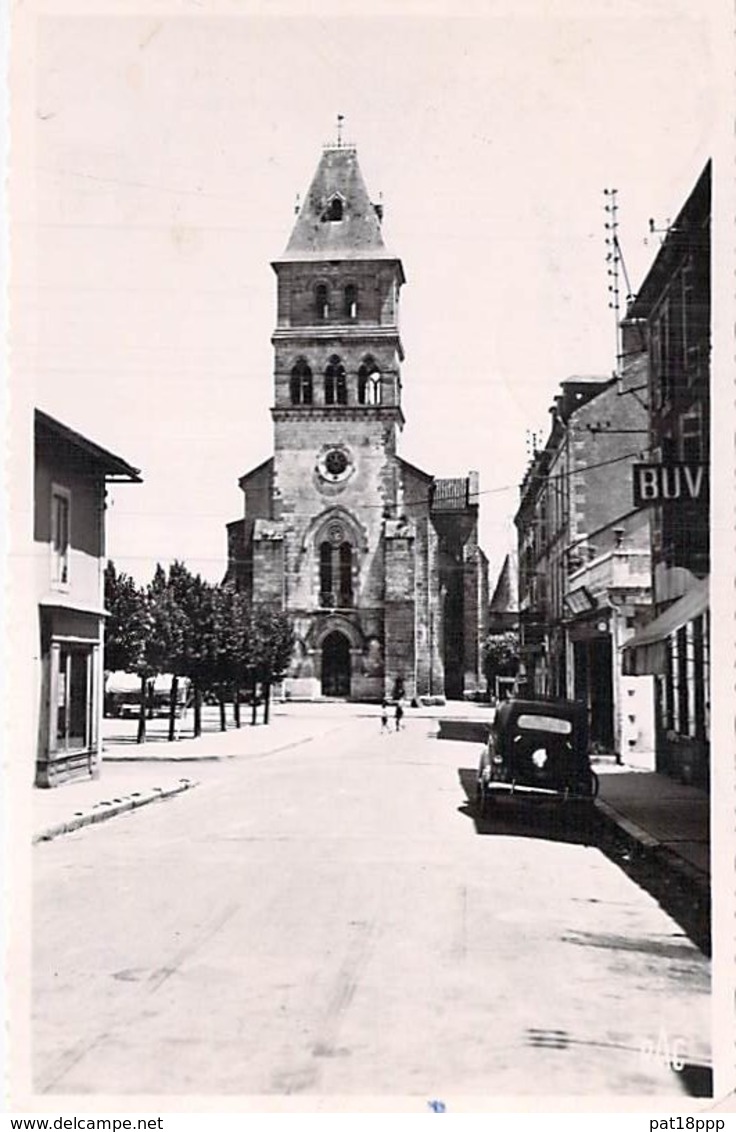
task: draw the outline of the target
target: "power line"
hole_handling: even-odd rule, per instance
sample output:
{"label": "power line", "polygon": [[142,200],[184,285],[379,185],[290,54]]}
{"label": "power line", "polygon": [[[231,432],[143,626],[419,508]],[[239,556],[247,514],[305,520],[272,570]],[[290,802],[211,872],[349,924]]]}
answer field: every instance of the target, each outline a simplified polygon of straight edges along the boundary
{"label": "power line", "polygon": [[[638,458],[650,450],[644,449],[599,462],[578,467],[567,472],[550,475],[529,473],[528,478],[520,485],[516,483],[469,493],[468,498],[470,502],[482,496],[497,494],[520,489],[530,480],[535,479],[553,482],[565,480],[592,470],[612,465],[627,460]],[[134,511],[116,508],[112,505],[116,515],[121,517],[142,518],[178,518],[185,519],[193,517],[223,520],[223,515],[219,512],[166,511],[162,512]],[[431,506],[432,495],[422,497],[404,500],[403,504],[404,508]],[[308,518],[315,517],[315,510],[289,511],[288,517]],[[386,509],[387,504],[366,503],[355,509],[360,511]],[[445,511],[438,509],[432,514],[453,514],[449,508]],[[252,516],[253,519],[266,519],[270,521],[278,521],[267,516]],[[235,519],[228,522],[238,522],[242,519]],[[246,517],[241,517],[244,522]]]}

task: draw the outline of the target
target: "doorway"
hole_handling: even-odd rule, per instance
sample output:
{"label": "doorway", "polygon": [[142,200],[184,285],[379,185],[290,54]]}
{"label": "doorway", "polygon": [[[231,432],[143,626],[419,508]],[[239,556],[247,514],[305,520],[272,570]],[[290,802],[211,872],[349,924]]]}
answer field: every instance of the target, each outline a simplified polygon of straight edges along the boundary
{"label": "doorway", "polygon": [[349,640],[344,634],[338,631],[332,631],[324,640],[322,646],[322,696],[345,698],[350,696],[351,661]]}

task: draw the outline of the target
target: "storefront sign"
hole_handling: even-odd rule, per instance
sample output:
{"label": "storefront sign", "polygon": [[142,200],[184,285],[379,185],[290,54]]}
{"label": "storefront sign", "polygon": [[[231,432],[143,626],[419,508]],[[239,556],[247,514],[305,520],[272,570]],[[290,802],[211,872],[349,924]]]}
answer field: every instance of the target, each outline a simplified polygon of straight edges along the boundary
{"label": "storefront sign", "polygon": [[674,464],[633,464],[633,486],[634,506],[639,508],[654,504],[707,501],[709,493],[709,466],[704,464],[672,463]]}
{"label": "storefront sign", "polygon": [[592,611],[597,605],[596,600],[584,585],[564,596],[563,601],[566,608],[571,615],[575,616]]}

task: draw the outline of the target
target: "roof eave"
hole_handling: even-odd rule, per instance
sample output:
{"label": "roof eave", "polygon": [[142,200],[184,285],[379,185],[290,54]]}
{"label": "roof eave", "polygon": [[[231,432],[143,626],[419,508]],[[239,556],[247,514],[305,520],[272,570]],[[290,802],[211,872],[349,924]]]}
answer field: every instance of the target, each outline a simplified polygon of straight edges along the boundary
{"label": "roof eave", "polygon": [[135,468],[126,461],[98,445],[73,429],[40,410],[34,409],[34,423],[36,431],[43,430],[57,437],[81,452],[91,461],[99,466],[106,481],[120,483],[124,482],[143,483],[140,469]]}

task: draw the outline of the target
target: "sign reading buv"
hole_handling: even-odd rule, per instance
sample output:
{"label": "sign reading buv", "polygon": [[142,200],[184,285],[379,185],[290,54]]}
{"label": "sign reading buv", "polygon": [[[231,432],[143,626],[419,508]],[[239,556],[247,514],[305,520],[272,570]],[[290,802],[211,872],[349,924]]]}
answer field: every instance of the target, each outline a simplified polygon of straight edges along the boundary
{"label": "sign reading buv", "polygon": [[667,464],[633,464],[633,486],[634,506],[638,508],[657,504],[692,502],[706,502],[709,497],[709,467],[705,464],[671,463]]}

